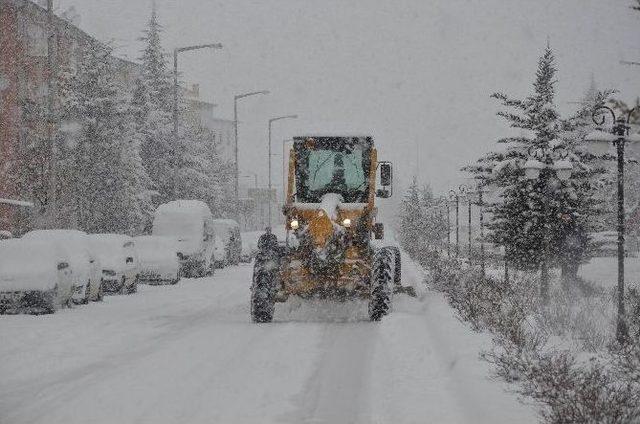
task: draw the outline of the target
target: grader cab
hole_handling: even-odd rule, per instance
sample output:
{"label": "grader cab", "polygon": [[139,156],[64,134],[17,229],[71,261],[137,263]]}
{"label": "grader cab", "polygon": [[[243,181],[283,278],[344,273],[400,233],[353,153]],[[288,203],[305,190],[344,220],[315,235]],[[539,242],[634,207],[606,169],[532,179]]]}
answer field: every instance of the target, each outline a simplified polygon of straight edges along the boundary
{"label": "grader cab", "polygon": [[379,162],[372,138],[368,136],[307,136],[295,138],[289,157],[288,187],[283,212],[285,217],[286,239],[277,243],[274,234],[266,234],[262,237],[255,263],[251,296],[251,313],[254,322],[271,322],[276,302],[284,302],[291,296],[339,300],[368,299],[370,320],[378,321],[389,312],[393,292],[400,292],[415,295],[412,288],[402,287],[400,279],[400,254],[397,248],[381,246],[383,241],[372,243],[372,238],[383,240],[383,224],[376,222],[377,212],[375,197],[386,198],[392,196],[392,165],[388,162]]}

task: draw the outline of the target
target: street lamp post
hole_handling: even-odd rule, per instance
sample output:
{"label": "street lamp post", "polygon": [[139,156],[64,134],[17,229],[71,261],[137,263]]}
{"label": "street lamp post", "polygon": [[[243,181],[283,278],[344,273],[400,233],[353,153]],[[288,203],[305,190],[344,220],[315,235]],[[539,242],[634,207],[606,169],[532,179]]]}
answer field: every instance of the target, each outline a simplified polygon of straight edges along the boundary
{"label": "street lamp post", "polygon": [[478,199],[479,217],[480,239],[481,271],[484,279],[486,273],[485,256],[484,233],[484,208],[483,191],[481,185],[478,188]]}
{"label": "street lamp post", "polygon": [[234,183],[234,193],[236,206],[236,210],[238,209],[239,199],[239,165],[238,132],[238,100],[249,97],[259,95],[266,95],[270,93],[268,90],[263,90],[261,91],[249,92],[237,95],[234,96],[234,176],[235,174]]}
{"label": "street lamp post", "polygon": [[625,283],[624,268],[625,244],[625,223],[624,200],[624,152],[625,144],[631,142],[640,142],[640,134],[629,134],[630,128],[629,124],[632,113],[637,109],[632,109],[628,112],[626,120],[622,117],[617,118],[614,111],[606,106],[599,106],[594,111],[592,116],[594,123],[600,127],[605,122],[604,114],[600,120],[596,119],[600,112],[609,112],[612,118],[613,126],[610,133],[606,132],[599,128],[585,137],[585,141],[600,143],[605,147],[609,142],[616,146],[617,156],[617,196],[618,200],[617,217],[617,250],[618,272],[618,303],[616,337],[620,344],[626,343],[629,338],[625,309],[624,296]]}
{"label": "street lamp post", "polygon": [[469,194],[467,199],[468,201],[468,255],[469,261],[471,264],[472,252],[472,196],[473,195]]}
{"label": "street lamp post", "polygon": [[449,199],[451,202],[455,202],[456,220],[455,253],[456,259],[459,255],[459,227],[460,229],[459,220],[459,211],[460,197],[466,197],[466,188],[464,185],[460,185],[458,191],[454,190],[450,190],[449,195]]}
{"label": "street lamp post", "polygon": [[447,254],[450,259],[451,256],[451,235],[450,210],[450,202],[448,201],[446,202],[447,214]]}
{"label": "street lamp post", "polygon": [[[566,158],[567,154],[562,152],[557,148],[541,148],[535,149],[529,148],[529,158],[524,164],[524,169],[526,178],[531,181],[537,180],[541,176],[541,172],[545,170],[555,171],[557,177],[561,182],[570,179],[573,166]],[[549,192],[549,185],[547,180],[544,180],[544,198],[542,202],[543,230],[543,236],[540,266],[541,272],[540,293],[544,303],[547,304],[549,299],[549,226],[547,222],[547,207]]]}
{"label": "street lamp post", "polygon": [[272,220],[272,211],[271,205],[272,201],[271,197],[272,185],[272,169],[271,165],[272,147],[272,126],[273,122],[274,122],[286,119],[297,119],[299,115],[285,115],[269,119],[268,124],[268,194],[268,225],[271,226]]}
{"label": "street lamp post", "polygon": [[282,163],[282,174],[283,180],[282,187],[283,197],[283,201],[285,202],[288,200],[286,199],[287,193],[287,176],[285,171],[286,169],[286,159],[287,161],[286,152],[286,144],[289,142],[293,142],[293,139],[285,139],[283,140]]}
{"label": "street lamp post", "polygon": [[[177,159],[177,149],[179,125],[178,106],[178,54],[184,52],[205,49],[222,49],[222,44],[218,43],[213,44],[207,44],[197,45],[175,48],[173,52],[174,65],[173,74],[174,79],[173,96],[173,135],[174,139],[173,142],[175,147],[174,156],[174,166],[178,166]],[[177,184],[177,172],[174,179],[174,196]]]}

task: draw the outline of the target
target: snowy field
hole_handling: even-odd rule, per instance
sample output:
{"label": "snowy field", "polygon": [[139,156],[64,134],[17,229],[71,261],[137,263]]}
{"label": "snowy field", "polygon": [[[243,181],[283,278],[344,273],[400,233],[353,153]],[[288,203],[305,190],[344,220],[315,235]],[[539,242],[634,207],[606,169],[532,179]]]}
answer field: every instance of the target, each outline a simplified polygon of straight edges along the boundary
{"label": "snowy field", "polygon": [[[589,263],[580,266],[579,275],[583,278],[606,288],[612,288],[617,287],[617,257],[600,257],[598,258],[592,258]],[[640,258],[632,257],[627,257],[625,260],[625,280],[628,286],[633,286],[640,287]]]}
{"label": "snowy field", "polygon": [[393,313],[378,324],[366,320],[366,304],[302,304],[295,302],[279,305],[274,324],[260,325],[250,323],[248,306],[251,265],[222,269],[212,278],[184,280],[177,286],[141,287],[138,295],[109,297],[102,303],[62,310],[51,316],[0,316],[0,377],[0,423],[344,423],[536,423],[535,413],[506,391],[507,386],[489,379],[489,366],[478,359],[478,351],[491,345],[487,336],[475,334],[458,321],[440,295],[422,289],[422,273],[411,263],[404,264],[404,282],[419,286],[420,299],[396,298]]}

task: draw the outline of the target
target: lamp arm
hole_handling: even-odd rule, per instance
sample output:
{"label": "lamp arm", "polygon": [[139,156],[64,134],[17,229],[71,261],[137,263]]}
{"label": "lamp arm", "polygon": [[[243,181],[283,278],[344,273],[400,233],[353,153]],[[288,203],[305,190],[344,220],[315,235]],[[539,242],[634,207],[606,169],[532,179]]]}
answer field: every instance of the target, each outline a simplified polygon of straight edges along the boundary
{"label": "lamp arm", "polygon": [[609,112],[612,117],[612,121],[615,125],[616,119],[615,112],[610,107],[603,105],[599,105],[601,106],[596,107],[593,112],[592,115],[592,119],[595,124],[599,126],[603,125],[604,124],[606,120],[604,116],[601,117],[601,121],[596,118],[599,116],[600,112],[605,110]]}
{"label": "lamp arm", "polygon": [[627,127],[630,123],[631,116],[633,115],[633,114],[638,108],[638,106],[636,106],[628,111],[627,116],[627,121],[626,119]]}

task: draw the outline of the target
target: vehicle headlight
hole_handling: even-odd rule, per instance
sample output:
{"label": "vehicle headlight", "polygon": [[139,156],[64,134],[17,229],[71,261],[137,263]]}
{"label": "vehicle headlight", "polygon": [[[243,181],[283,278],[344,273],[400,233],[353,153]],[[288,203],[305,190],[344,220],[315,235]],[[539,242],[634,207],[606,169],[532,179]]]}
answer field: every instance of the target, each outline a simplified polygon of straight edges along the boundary
{"label": "vehicle headlight", "polygon": [[299,221],[296,219],[295,219],[291,221],[290,225],[291,229],[295,230],[299,228]]}
{"label": "vehicle headlight", "polygon": [[107,276],[115,276],[116,274],[116,272],[112,270],[102,270],[102,273]]}
{"label": "vehicle headlight", "polygon": [[344,227],[348,227],[347,228],[351,227],[352,223],[351,219],[347,218],[345,218],[342,223]]}

